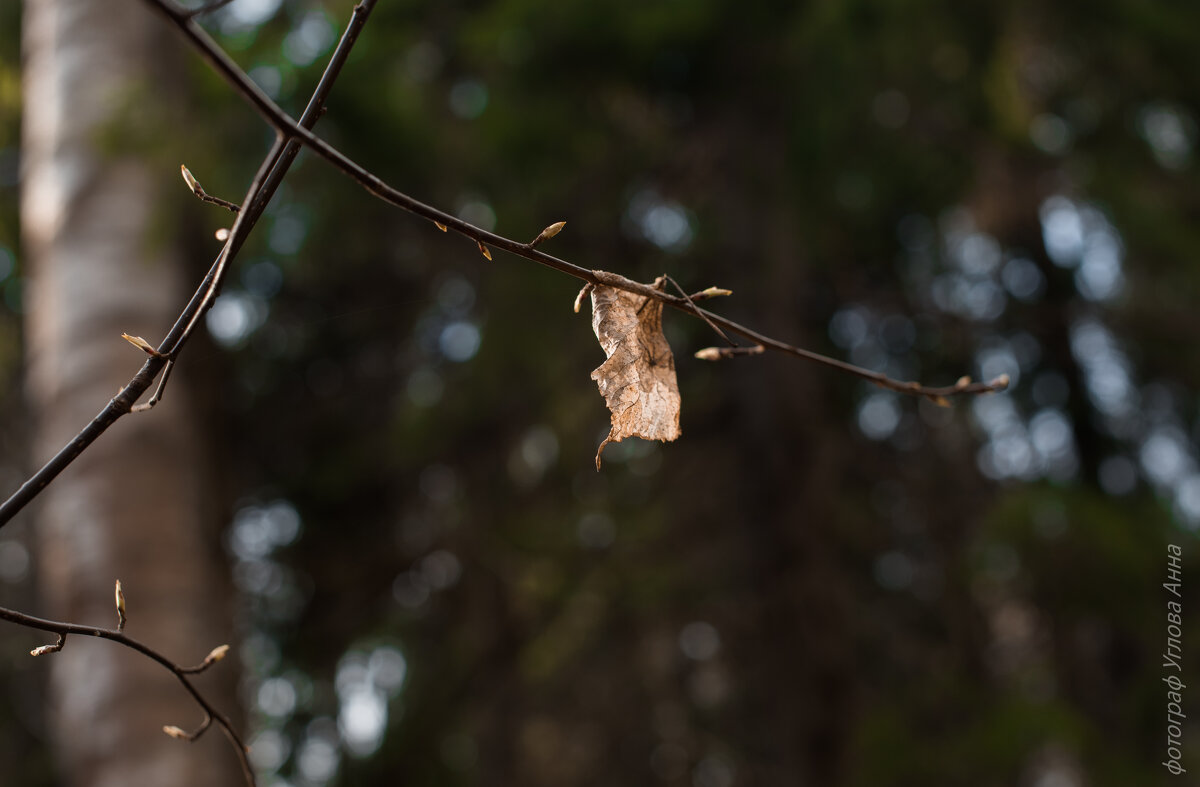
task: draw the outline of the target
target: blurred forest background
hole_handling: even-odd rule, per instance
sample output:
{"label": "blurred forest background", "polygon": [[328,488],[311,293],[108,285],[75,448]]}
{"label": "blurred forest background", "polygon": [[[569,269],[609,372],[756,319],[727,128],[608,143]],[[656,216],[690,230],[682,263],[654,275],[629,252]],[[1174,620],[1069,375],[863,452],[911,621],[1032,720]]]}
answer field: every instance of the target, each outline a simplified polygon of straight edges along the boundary
{"label": "blurred forest background", "polygon": [[[578,282],[499,252],[488,264],[472,244],[379,202],[315,157],[303,154],[244,250],[200,340],[188,346],[166,396],[192,396],[207,492],[228,568],[177,614],[229,607],[240,698],[262,785],[355,785],[998,785],[1126,787],[1165,779],[1167,543],[1183,547],[1185,683],[1196,678],[1196,528],[1200,523],[1200,200],[1195,149],[1200,113],[1200,6],[1108,0],[1086,3],[647,0],[577,3],[381,0],[315,130],[393,186],[516,240],[566,219],[549,253],[647,281],[665,270],[691,292],[715,284],[735,292],[713,308],[778,338],[902,378],[938,384],[1010,374],[1011,391],[938,408],[781,355],[702,363],[690,354],[717,341],[704,323],[670,312],[665,319],[681,382],[683,438],[667,446],[634,440],[608,447],[600,474],[591,461],[610,419],[588,373],[603,360],[586,316],[570,313]],[[184,162],[212,194],[239,200],[271,140],[270,130],[157,19],[170,95],[133,94],[122,114],[136,132],[96,141],[96,156],[139,156],[165,196],[145,236],[176,242],[188,281],[200,281],[230,216],[191,197],[177,178]],[[27,268],[18,221],[22,108],[20,3],[0,3],[0,490],[7,496],[34,467],[22,325]],[[263,88],[297,117],[353,7],[344,0],[238,0],[202,21]],[[0,747],[11,784],[65,785],[44,695],[48,660],[28,658],[34,635],[6,628],[0,653]],[[0,532],[0,604],[44,612],[32,517]],[[178,718],[153,718],[112,744],[126,759]],[[1183,767],[1200,771],[1200,729],[1187,725]],[[171,417],[163,408],[136,421],[151,436]],[[117,375],[128,379],[142,359],[125,347]],[[147,17],[145,4],[128,1],[113,13]],[[110,599],[111,577],[86,591]]]}

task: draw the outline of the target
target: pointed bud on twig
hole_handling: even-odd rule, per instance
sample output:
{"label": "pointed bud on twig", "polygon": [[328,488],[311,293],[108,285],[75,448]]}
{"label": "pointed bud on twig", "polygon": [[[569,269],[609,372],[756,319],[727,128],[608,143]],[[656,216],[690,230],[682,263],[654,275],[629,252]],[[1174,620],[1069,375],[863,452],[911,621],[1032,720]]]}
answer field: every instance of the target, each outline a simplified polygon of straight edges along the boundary
{"label": "pointed bud on twig", "polygon": [[117,613],[118,615],[118,631],[122,631],[125,625],[127,619],[126,614],[125,598],[123,592],[121,583],[118,578],[115,583],[115,589],[114,593]]}
{"label": "pointed bud on twig", "polygon": [[765,350],[764,345],[751,345],[749,346],[719,347],[710,347],[699,350],[694,355],[697,359],[711,361],[715,361],[738,356],[755,355],[762,354]]}
{"label": "pointed bud on twig", "polygon": [[164,733],[173,738],[184,740],[190,740],[191,736],[179,727],[172,725],[164,725],[163,730]]}
{"label": "pointed bud on twig", "polygon": [[560,233],[566,223],[565,221],[560,221],[552,224],[543,229],[539,234],[529,245],[532,249],[544,241],[553,237]]}
{"label": "pointed bud on twig", "polygon": [[151,356],[162,358],[167,357],[163,354],[158,352],[155,348],[142,338],[137,336],[132,336],[123,332],[122,337],[131,344]]}
{"label": "pointed bud on twig", "polygon": [[227,654],[230,648],[229,644],[223,644],[213,649],[204,660],[204,663],[211,664],[221,661]]}
{"label": "pointed bud on twig", "polygon": [[433,221],[436,227],[443,232],[447,232],[448,230],[447,226],[439,222]]}
{"label": "pointed bud on twig", "polygon": [[588,283],[581,288],[574,301],[573,308],[574,313],[579,313],[581,309],[583,300],[590,295],[594,288],[594,284]]}
{"label": "pointed bud on twig", "polygon": [[929,400],[934,404],[938,406],[947,408],[951,407],[951,403],[945,396],[937,395],[929,396]]}
{"label": "pointed bud on twig", "polygon": [[202,186],[185,165],[181,165],[181,173],[185,182],[194,194],[197,197],[203,201],[223,207],[235,213],[240,212],[240,207],[236,204],[220,198],[212,196],[206,193]]}
{"label": "pointed bud on twig", "polygon": [[1008,374],[1004,373],[993,379],[989,384],[990,387],[998,391],[1006,389],[1009,386],[1010,378]]}
{"label": "pointed bud on twig", "polygon": [[972,380],[970,376],[964,375],[957,380],[954,386],[954,390],[963,390],[971,384]]}
{"label": "pointed bud on twig", "polygon": [[197,180],[188,169],[185,165],[181,165],[181,173],[183,178],[190,189],[198,196],[202,195],[204,191]]}
{"label": "pointed bud on twig", "polygon": [[218,228],[215,233],[215,238],[220,242],[224,242],[229,239],[230,234],[230,230],[226,228]]}
{"label": "pointed bud on twig", "polygon": [[692,296],[693,300],[705,299],[709,298],[732,295],[732,291],[728,289],[712,286]]}
{"label": "pointed bud on twig", "polygon": [[65,632],[59,634],[57,642],[53,644],[40,646],[30,651],[31,656],[35,657],[63,650],[67,636]]}
{"label": "pointed bud on twig", "polygon": [[482,241],[476,241],[480,252],[487,260],[491,261],[492,257],[491,253],[488,247],[484,245]]}

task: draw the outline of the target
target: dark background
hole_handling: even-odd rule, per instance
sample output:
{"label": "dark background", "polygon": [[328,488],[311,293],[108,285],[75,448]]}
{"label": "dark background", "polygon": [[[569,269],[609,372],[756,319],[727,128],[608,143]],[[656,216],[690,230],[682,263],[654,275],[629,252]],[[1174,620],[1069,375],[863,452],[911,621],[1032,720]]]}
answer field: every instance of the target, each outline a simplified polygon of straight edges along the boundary
{"label": "dark background", "polygon": [[[1087,3],[939,2],[403,2],[384,0],[374,13],[316,131],[406,193],[521,241],[558,219],[568,224],[544,249],[581,265],[650,280],[665,270],[690,291],[717,284],[735,292],[713,308],[772,336],[903,378],[938,384],[1010,374],[1012,391],[939,408],[782,355],[702,363],[691,353],[719,341],[701,321],[667,313],[683,401],[680,441],[610,445],[600,474],[591,460],[609,419],[589,372],[603,360],[586,316],[570,313],[578,282],[501,252],[488,264],[471,243],[380,203],[316,158],[303,155],[240,257],[204,340],[186,351],[180,371],[203,389],[242,633],[243,692],[264,785],[1038,785],[1145,785],[1165,779],[1167,543],[1183,547],[1185,677],[1198,675],[1190,612],[1200,503],[1197,404],[1200,271],[1196,163],[1200,6],[1108,0]],[[189,52],[181,52],[187,123],[145,107],[145,152],[170,179],[183,159],[211,193],[237,200],[270,142],[269,129]],[[301,110],[352,5],[240,0],[205,22],[240,63],[295,116]],[[0,6],[0,406],[4,493],[29,470],[22,450],[18,188],[19,5]],[[0,750],[45,784],[35,664],[17,646],[1,648]],[[0,595],[11,605],[31,604],[27,546],[6,531],[0,538]],[[220,209],[179,200],[199,273],[216,253]],[[1200,770],[1199,731],[1187,726],[1183,767]]]}

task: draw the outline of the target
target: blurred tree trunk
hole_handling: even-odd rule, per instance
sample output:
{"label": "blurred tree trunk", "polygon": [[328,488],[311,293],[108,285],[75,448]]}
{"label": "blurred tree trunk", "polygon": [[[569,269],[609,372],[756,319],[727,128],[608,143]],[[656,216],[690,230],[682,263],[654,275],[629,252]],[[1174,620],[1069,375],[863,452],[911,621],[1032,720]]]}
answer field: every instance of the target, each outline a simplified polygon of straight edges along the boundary
{"label": "blurred tree trunk", "polygon": [[[179,85],[167,84],[174,69],[162,49],[172,41],[140,5],[118,0],[27,0],[24,35],[24,174],[21,216],[30,279],[26,303],[30,398],[37,421],[33,443],[38,463],[52,455],[117,392],[144,359],[119,337],[124,330],[157,342],[182,303],[185,271],[171,240],[176,231],[161,190],[178,176],[136,157],[169,131],[153,126]],[[127,416],[87,451],[43,494],[37,524],[44,613],[55,618],[114,626],[113,582],[122,579],[128,601],[128,633],[184,665],[198,662],[214,646],[230,639],[224,576],[214,547],[209,484],[187,381],[176,377],[163,405],[148,414]],[[75,638],[51,660],[51,729],[65,785],[226,785],[240,780],[235,759],[219,731],[212,730],[194,746],[169,738],[160,731],[165,723],[193,729],[202,716],[171,674],[132,652],[98,640]],[[202,681],[220,707],[232,708],[231,680],[222,676]]]}

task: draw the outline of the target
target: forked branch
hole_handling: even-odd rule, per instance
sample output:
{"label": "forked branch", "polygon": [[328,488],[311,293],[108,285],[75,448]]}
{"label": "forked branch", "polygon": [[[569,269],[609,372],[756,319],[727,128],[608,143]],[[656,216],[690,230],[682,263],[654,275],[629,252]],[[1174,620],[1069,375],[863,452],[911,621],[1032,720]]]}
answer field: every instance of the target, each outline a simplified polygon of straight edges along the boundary
{"label": "forked branch", "polygon": [[481,252],[490,259],[489,247],[495,247],[570,275],[593,285],[601,284],[654,299],[705,320],[710,326],[739,335],[757,345],[839,370],[896,392],[930,398],[939,402],[956,395],[990,393],[1005,389],[1009,381],[1003,377],[990,381],[937,387],[893,379],[885,375],[777,340],[699,307],[686,295],[678,296],[606,271],[587,269],[537,250],[537,244],[561,230],[560,224],[552,225],[531,243],[524,243],[490,232],[422,202],[391,186],[295,121],[273,102],[191,17],[168,0],[143,0],[173,23],[216,71],[282,135],[301,142],[382,200],[430,221],[443,231],[450,229],[476,242]]}
{"label": "forked branch", "polygon": [[[411,197],[389,185],[312,133],[329,91],[377,0],[361,0],[303,115],[296,121],[281,110],[197,24],[194,17],[221,7],[229,0],[217,0],[189,11],[168,0],[144,0],[178,28],[213,68],[272,125],[278,135],[239,205],[207,194],[184,167],[184,178],[198,197],[237,214],[213,265],[167,335],[156,348],[138,337],[125,337],[148,355],[143,367],[76,437],[0,506],[0,528],[8,522],[113,423],[125,414],[155,406],[178,355],[219,293],[229,267],[304,144],[382,200],[474,241],[482,254],[490,260],[493,247],[575,277],[591,287],[604,286],[650,298],[702,319],[718,334],[735,346],[701,350],[696,357],[715,360],[773,350],[827,366],[898,392],[926,397],[943,405],[950,396],[993,392],[1007,388],[1007,376],[988,382],[973,382],[964,376],[954,386],[932,387],[913,382],[905,382],[768,337],[697,305],[700,300],[730,293],[714,286],[690,296],[679,287],[679,296],[604,270],[590,270],[542,252],[538,247],[562,230],[563,221],[552,224],[528,244],[492,233]],[[146,645],[124,634],[124,596],[117,586],[118,628],[113,630],[47,620],[0,607],[0,619],[58,635],[56,642],[33,649],[34,656],[61,651],[69,634],[106,639],[142,653],[173,673],[205,713],[202,723],[192,733],[170,725],[163,730],[172,737],[193,740],[216,722],[235,746],[248,784],[255,784],[245,745],[226,717],[215,710],[187,677],[206,669],[226,655],[228,646],[217,647],[196,667],[182,667]],[[162,372],[159,388],[145,404],[136,404]],[[735,345],[730,333],[749,341],[749,345]]]}
{"label": "forked branch", "polygon": [[[95,417],[91,422],[5,501],[0,506],[0,527],[4,526],[87,448],[101,434],[120,418],[134,410],[136,402],[152,385],[164,367],[168,370],[220,290],[228,266],[257,222],[301,148],[299,141],[279,135],[262,163],[241,204],[245,208],[240,211],[216,260],[167,335],[132,379]],[[353,14],[300,121],[305,128],[315,124],[330,92],[376,1],[365,0],[355,7]],[[135,407],[147,410],[161,397],[162,383],[148,403]]]}
{"label": "forked branch", "polygon": [[203,712],[205,718],[194,731],[189,733],[173,725],[164,726],[164,732],[173,737],[194,741],[215,722],[220,727],[235,749],[247,784],[253,787],[255,778],[248,756],[248,748],[228,717],[218,711],[190,680],[189,676],[205,670],[217,663],[228,653],[229,645],[215,647],[200,664],[194,667],[183,667],[153,648],[123,633],[126,617],[125,600],[118,580],[116,587],[117,630],[44,619],[0,607],[0,619],[28,628],[57,634],[57,642],[35,648],[29,654],[38,657],[62,651],[69,635],[93,637],[108,640],[135,651],[159,664],[174,675]]}

